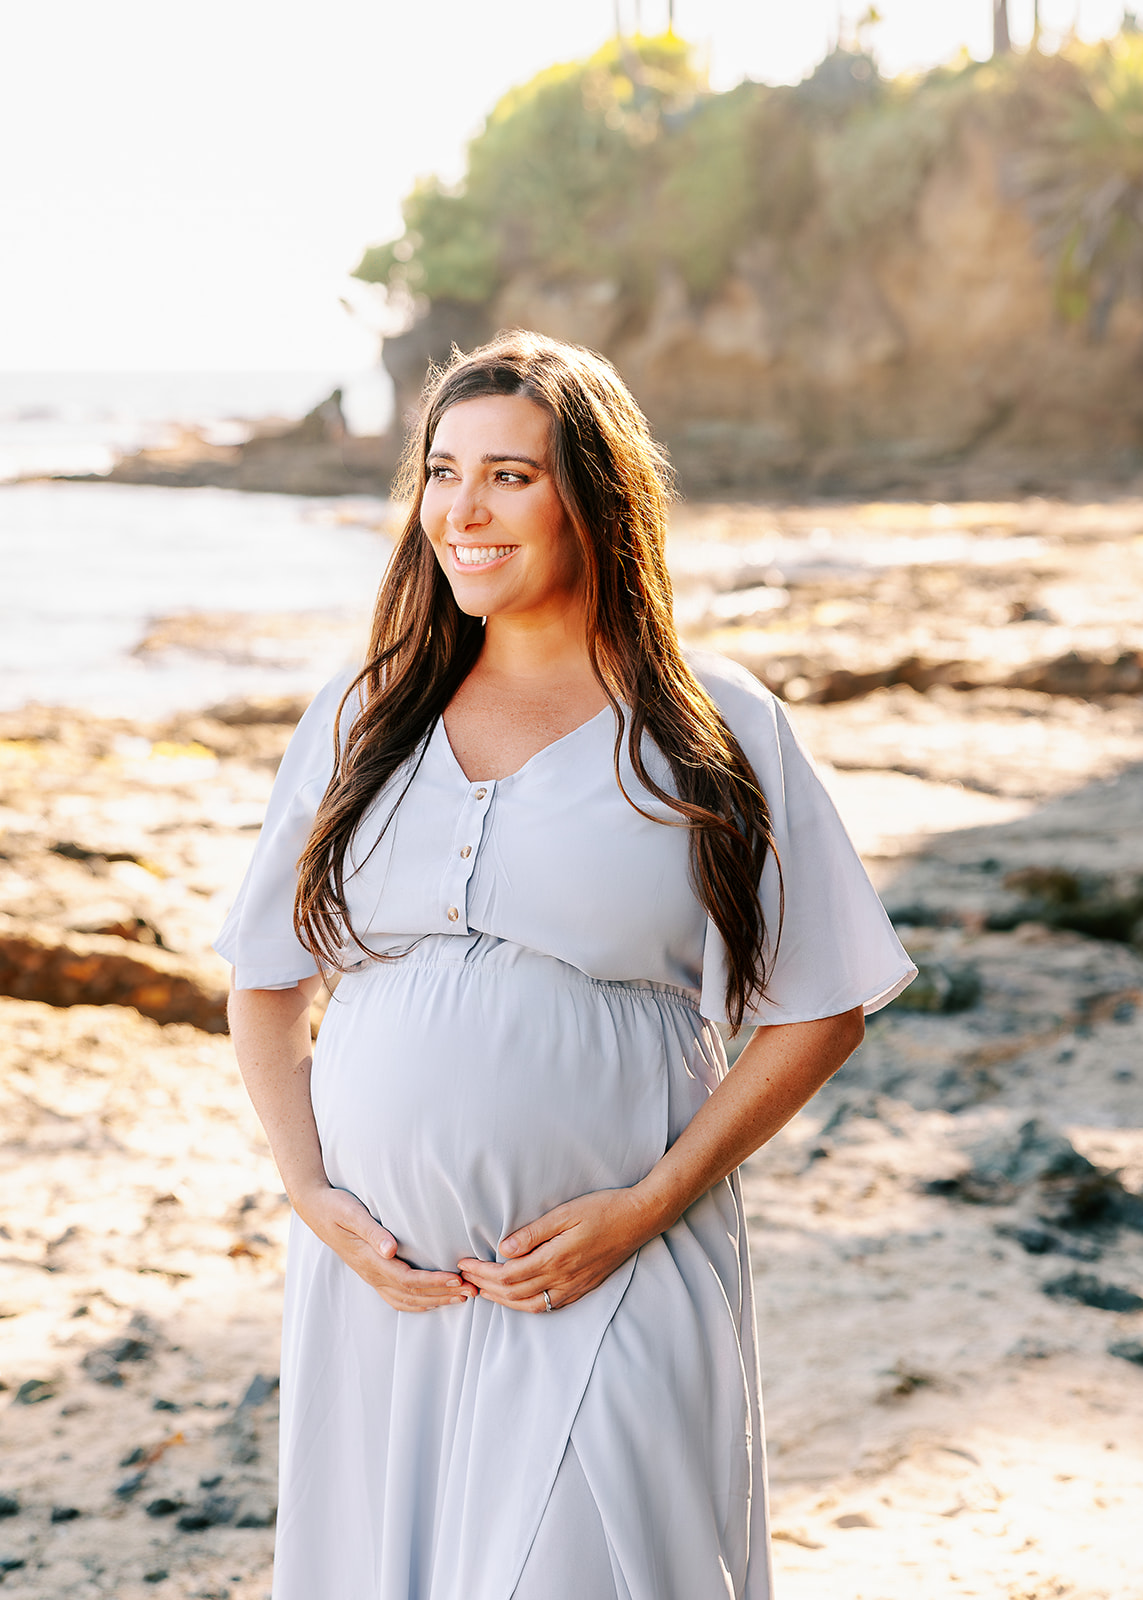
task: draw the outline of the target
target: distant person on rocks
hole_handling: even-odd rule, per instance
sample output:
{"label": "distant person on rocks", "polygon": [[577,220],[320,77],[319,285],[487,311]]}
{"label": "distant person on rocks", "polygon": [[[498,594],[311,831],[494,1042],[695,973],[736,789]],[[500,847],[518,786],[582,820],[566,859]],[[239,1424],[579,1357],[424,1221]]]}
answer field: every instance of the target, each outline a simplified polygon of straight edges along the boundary
{"label": "distant person on rocks", "polygon": [[[217,945],[235,967],[230,1023],[242,1071],[293,1203],[282,1366],[282,1453],[274,1600],[766,1600],[770,1593],[763,1441],[749,1256],[736,1168],[811,1097],[861,1040],[864,1013],[888,1002],[914,974],[838,819],[775,699],[738,665],[679,648],[664,557],[669,472],[628,389],[600,356],[528,333],[510,333],[433,374],[405,463],[410,512],[379,595],[366,663],[319,693],[284,756],[253,861]],[[309,1007],[323,976],[338,982],[311,1059]],[[717,1024],[758,1026],[731,1071]]]}

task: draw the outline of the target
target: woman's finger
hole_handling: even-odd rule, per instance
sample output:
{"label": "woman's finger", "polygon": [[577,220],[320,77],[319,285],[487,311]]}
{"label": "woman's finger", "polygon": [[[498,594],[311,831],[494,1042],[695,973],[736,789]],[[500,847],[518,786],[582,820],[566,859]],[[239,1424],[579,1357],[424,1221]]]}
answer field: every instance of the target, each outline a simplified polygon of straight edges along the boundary
{"label": "woman's finger", "polygon": [[509,1258],[518,1258],[529,1253],[565,1230],[569,1224],[568,1207],[560,1206],[554,1210],[517,1229],[501,1241],[498,1253]]}

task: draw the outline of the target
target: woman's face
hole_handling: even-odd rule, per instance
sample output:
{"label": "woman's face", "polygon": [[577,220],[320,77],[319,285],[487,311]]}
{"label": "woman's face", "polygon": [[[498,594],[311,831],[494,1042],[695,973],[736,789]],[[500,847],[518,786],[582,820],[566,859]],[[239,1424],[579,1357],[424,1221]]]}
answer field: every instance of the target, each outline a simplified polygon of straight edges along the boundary
{"label": "woman's face", "polygon": [[553,615],[581,605],[582,561],[579,546],[548,467],[550,421],[547,412],[523,396],[488,396],[456,403],[442,415],[428,450],[428,478],[421,509],[421,522],[462,611],[472,616]]}

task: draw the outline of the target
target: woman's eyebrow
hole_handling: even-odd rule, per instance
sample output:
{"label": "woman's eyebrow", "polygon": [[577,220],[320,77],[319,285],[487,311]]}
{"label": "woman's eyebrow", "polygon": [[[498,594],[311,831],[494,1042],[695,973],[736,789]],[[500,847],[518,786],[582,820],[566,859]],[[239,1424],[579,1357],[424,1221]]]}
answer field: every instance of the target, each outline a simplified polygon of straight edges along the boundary
{"label": "woman's eyebrow", "polygon": [[[487,464],[514,462],[526,464],[538,470],[545,470],[542,463],[523,454],[487,453],[481,456],[482,463]],[[450,451],[435,449],[429,452],[427,460],[435,460],[454,461],[457,459]]]}

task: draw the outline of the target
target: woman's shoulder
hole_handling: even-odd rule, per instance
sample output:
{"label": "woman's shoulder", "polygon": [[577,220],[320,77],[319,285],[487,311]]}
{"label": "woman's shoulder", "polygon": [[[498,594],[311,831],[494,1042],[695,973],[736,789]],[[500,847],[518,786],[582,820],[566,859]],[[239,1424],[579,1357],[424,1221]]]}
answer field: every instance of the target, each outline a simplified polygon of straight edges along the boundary
{"label": "woman's shoulder", "polygon": [[757,677],[741,664],[712,650],[689,647],[684,650],[684,658],[690,669],[736,733],[740,721],[749,726],[761,722],[770,728],[776,727],[780,716],[778,699]]}

